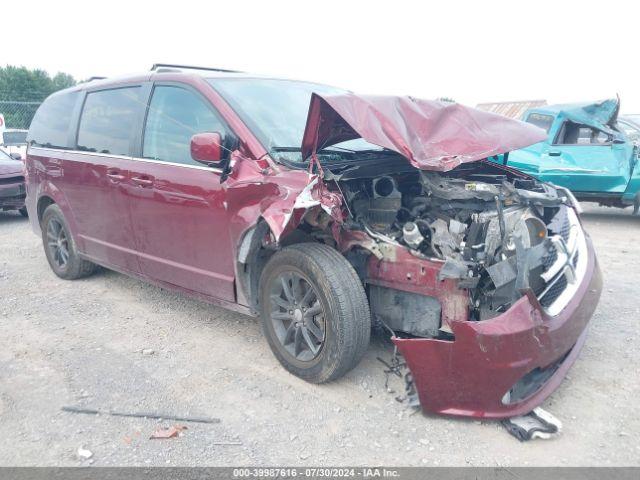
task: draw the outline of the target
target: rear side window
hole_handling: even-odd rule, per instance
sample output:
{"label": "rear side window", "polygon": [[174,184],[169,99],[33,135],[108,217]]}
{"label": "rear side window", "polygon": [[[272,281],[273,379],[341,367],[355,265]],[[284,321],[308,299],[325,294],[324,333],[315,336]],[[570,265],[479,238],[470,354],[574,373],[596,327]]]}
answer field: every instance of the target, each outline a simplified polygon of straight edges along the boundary
{"label": "rear side window", "polygon": [[218,132],[225,138],[226,129],[223,122],[214,111],[212,107],[196,94],[183,88],[171,86],[158,86],[154,89],[148,112],[144,134],[143,157],[167,162],[194,165],[200,165],[191,158],[190,147],[190,141],[193,134],[208,132]]}
{"label": "rear side window", "polygon": [[110,90],[106,90],[88,93],[86,98],[81,116],[77,140],[79,150],[116,155],[130,155],[130,142],[137,119],[142,107],[138,97],[139,95],[140,87],[127,87]]}
{"label": "rear side window", "polygon": [[44,102],[38,109],[31,123],[27,139],[29,144],[43,147],[70,148],[68,143],[70,122],[78,96],[78,92],[66,92],[53,95],[47,98]]}
{"label": "rear side window", "polygon": [[550,129],[554,119],[554,117],[550,115],[546,115],[537,113],[532,113],[527,117],[526,122],[530,123],[544,130],[548,133]]}

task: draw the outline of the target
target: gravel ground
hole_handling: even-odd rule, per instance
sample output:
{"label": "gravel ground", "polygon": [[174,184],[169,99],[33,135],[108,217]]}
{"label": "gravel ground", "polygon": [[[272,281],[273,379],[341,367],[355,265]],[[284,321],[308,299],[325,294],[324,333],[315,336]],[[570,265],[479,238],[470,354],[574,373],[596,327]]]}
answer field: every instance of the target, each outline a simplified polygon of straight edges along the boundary
{"label": "gravel ground", "polygon": [[[564,433],[554,440],[519,443],[497,423],[426,416],[398,403],[384,387],[384,374],[375,356],[389,356],[391,349],[381,338],[374,339],[362,364],[339,381],[323,386],[309,385],[284,371],[270,352],[256,320],[178,295],[107,270],[75,283],[60,280],[49,270],[39,238],[33,234],[26,220],[14,213],[0,213],[0,465],[160,465],[216,466],[239,465],[463,465],[484,466],[567,465],[640,465],[640,420],[636,410],[640,396],[639,304],[640,264],[639,246],[640,218],[630,216],[630,211],[590,207],[583,219],[593,237],[605,276],[604,292],[582,354],[561,387],[543,406],[564,421]],[[165,440],[148,439],[159,426],[170,426],[177,422],[130,418],[71,414],[59,410],[63,404],[128,411],[159,411],[221,418],[220,424],[189,424],[181,437]],[[88,449],[93,455],[86,460],[78,456],[78,448]]]}

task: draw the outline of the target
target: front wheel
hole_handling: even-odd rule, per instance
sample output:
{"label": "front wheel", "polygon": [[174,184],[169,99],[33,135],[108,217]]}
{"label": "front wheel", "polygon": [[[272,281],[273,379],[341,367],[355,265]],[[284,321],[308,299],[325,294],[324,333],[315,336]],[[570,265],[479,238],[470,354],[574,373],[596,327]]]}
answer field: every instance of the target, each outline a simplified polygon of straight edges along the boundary
{"label": "front wheel", "polygon": [[356,272],[346,259],[334,249],[326,245],[313,243],[302,243],[289,246],[274,254],[263,270],[260,281],[260,311],[264,333],[275,356],[286,369],[297,376],[312,383],[323,383],[339,378],[355,366],[361,359],[369,344],[371,325],[369,306],[363,286]]}

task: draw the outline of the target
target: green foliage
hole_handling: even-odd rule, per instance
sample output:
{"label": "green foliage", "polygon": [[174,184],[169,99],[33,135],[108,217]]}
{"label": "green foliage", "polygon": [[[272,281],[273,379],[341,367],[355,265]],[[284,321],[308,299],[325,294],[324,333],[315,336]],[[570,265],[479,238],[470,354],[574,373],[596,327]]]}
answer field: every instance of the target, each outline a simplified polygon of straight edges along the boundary
{"label": "green foliage", "polygon": [[0,112],[4,115],[7,127],[12,128],[28,128],[37,108],[41,102],[53,92],[75,85],[76,81],[71,75],[64,73],[58,73],[52,77],[44,70],[36,69],[32,70],[24,67],[7,66],[0,68]]}
{"label": "green foliage", "polygon": [[0,67],[0,100],[11,101],[18,101],[41,102],[48,96],[55,91],[75,85],[76,81],[71,75],[64,73],[58,73],[51,78],[46,71],[38,69],[31,70],[24,67],[7,66],[5,67]]}

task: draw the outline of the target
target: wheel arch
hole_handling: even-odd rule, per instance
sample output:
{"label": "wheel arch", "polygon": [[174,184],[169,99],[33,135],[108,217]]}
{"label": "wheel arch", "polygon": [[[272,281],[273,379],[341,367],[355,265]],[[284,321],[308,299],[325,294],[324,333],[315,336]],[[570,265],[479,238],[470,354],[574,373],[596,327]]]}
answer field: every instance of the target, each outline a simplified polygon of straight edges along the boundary
{"label": "wheel arch", "polygon": [[48,206],[56,203],[54,199],[48,195],[43,195],[38,198],[36,206],[37,218],[38,223],[41,225],[44,212]]}
{"label": "wheel arch", "polygon": [[35,203],[36,213],[32,222],[34,230],[41,229],[42,216],[47,207],[52,204],[58,205],[61,210],[68,225],[71,234],[80,252],[84,251],[84,244],[78,236],[78,228],[71,208],[64,193],[52,183],[47,181],[41,184],[38,190],[37,199]]}
{"label": "wheel arch", "polygon": [[257,223],[243,234],[238,246],[236,258],[236,285],[238,302],[248,305],[252,312],[257,314],[259,310],[259,282],[262,271],[272,255],[284,247],[298,243],[306,243],[310,242],[321,243],[317,238],[299,227],[283,236],[276,242],[274,233],[264,218],[260,217]]}

